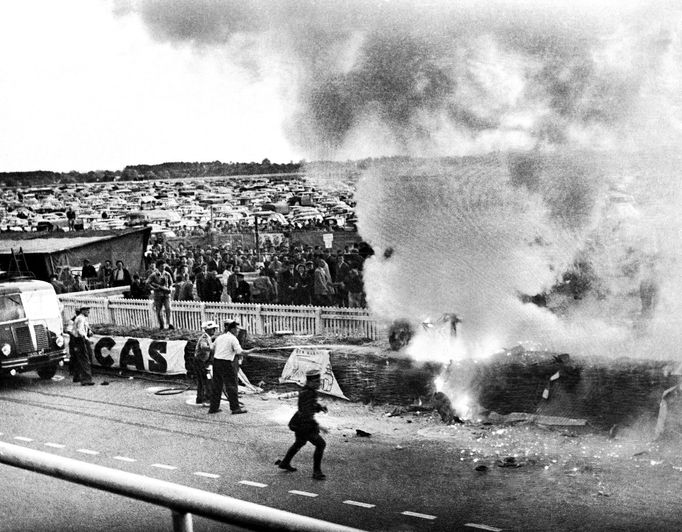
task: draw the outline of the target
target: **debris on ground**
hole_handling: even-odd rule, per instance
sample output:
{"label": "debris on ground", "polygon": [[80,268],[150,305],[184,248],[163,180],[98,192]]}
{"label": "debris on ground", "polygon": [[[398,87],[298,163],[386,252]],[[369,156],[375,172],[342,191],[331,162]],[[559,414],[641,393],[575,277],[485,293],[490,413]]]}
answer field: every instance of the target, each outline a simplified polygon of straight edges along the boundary
{"label": "debris on ground", "polygon": [[499,467],[511,467],[516,468],[520,467],[524,465],[523,463],[517,461],[515,457],[511,456],[509,457],[505,457],[504,459],[496,461],[496,465]]}
{"label": "debris on ground", "polygon": [[488,466],[482,464],[475,467],[475,470],[479,472],[486,472],[489,470]]}
{"label": "debris on ground", "polygon": [[359,437],[370,437],[371,435],[371,433],[369,433],[360,429],[356,429],[356,435]]}
{"label": "debris on ground", "polygon": [[386,414],[387,417],[394,417],[399,416],[406,413],[407,412],[406,408],[405,408],[401,406],[394,408],[391,412]]}

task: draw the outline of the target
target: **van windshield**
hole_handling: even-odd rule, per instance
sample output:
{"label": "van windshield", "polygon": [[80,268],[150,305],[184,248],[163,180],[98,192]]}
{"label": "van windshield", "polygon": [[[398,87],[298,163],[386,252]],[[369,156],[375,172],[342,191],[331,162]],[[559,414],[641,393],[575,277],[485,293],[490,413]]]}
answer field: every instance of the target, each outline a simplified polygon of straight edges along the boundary
{"label": "van windshield", "polygon": [[19,294],[12,294],[8,295],[4,295],[0,296],[0,322],[12,321],[13,320],[23,319],[26,317],[23,305]]}

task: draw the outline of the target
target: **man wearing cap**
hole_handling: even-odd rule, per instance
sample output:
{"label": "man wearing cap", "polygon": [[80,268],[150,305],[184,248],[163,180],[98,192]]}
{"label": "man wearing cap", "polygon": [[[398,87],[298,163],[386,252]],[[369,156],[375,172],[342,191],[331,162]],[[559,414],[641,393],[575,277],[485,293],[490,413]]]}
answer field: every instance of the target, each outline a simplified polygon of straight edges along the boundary
{"label": "man wearing cap", "polygon": [[212,358],[213,352],[213,336],[217,328],[217,324],[213,321],[207,321],[202,324],[203,331],[196,344],[194,356],[194,369],[197,381],[197,390],[196,403],[208,406],[211,396],[210,376],[211,366],[213,362]]}
{"label": "man wearing cap", "polygon": [[91,347],[89,339],[92,334],[88,320],[90,307],[84,306],[79,309],[73,325],[72,340],[74,342],[73,351],[75,364],[73,382],[80,382],[82,386],[88,386],[93,385],[91,365]]}
{"label": "man wearing cap", "polygon": [[214,343],[214,358],[213,362],[214,376],[212,387],[209,414],[220,412],[220,405],[223,386],[226,390],[229,404],[232,414],[238,414],[247,413],[245,409],[240,408],[238,397],[238,387],[239,355],[249,352],[251,350],[243,350],[237,338],[239,324],[234,321],[225,324],[226,332],[218,336]]}
{"label": "man wearing cap", "polygon": [[306,384],[299,394],[298,399],[298,410],[290,422],[288,427],[295,432],[295,442],[289,449],[283,459],[275,462],[278,467],[287,471],[293,472],[297,469],[291,466],[291,461],[300,449],[308,442],[312,443],[315,447],[313,458],[313,479],[322,480],[326,478],[321,469],[321,463],[326,443],[320,435],[320,428],[314,416],[318,412],[327,412],[327,407],[317,403],[317,390],[320,386],[321,376],[319,370],[311,370],[306,373]]}

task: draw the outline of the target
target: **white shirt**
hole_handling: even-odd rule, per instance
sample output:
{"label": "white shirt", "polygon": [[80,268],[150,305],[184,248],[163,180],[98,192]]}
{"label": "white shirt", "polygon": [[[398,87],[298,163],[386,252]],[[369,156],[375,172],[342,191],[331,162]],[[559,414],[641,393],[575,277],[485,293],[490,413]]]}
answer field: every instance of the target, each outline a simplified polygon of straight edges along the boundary
{"label": "white shirt", "polygon": [[230,361],[234,360],[235,356],[240,354],[243,351],[236,336],[230,332],[226,332],[217,337],[214,343],[214,359],[220,359]]}
{"label": "white shirt", "polygon": [[73,327],[74,331],[74,336],[84,338],[88,338],[90,331],[90,327],[87,318],[82,314],[80,314],[75,318]]}

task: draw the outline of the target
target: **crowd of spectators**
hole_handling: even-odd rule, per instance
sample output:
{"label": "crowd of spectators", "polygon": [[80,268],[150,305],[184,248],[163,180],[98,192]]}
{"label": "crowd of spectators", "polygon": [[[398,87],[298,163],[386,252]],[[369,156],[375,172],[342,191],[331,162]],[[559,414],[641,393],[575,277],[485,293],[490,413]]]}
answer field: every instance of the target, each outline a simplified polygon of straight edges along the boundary
{"label": "crowd of spectators", "polygon": [[[74,292],[91,289],[121,286],[131,286],[126,296],[132,299],[146,299],[152,297],[161,272],[169,282],[170,299],[177,301],[193,301],[328,306],[362,308],[366,306],[362,272],[365,257],[355,245],[335,250],[327,250],[316,246],[270,247],[267,252],[258,256],[253,249],[238,247],[231,249],[226,246],[190,246],[156,242],[145,256],[145,271],[131,275],[123,262],[106,260],[95,268],[88,259],[84,260],[79,275],[68,266],[62,267],[58,275],[53,275],[50,280],[57,293]],[[244,273],[249,273],[250,282],[246,280]]]}
{"label": "crowd of spectators", "polygon": [[[147,270],[143,276],[133,275],[130,298],[149,298],[148,278],[157,270],[166,271],[174,281],[171,296],[173,300],[197,300],[201,301],[299,305],[332,306],[365,308],[365,299],[362,272],[365,257],[355,245],[332,251],[315,246],[282,246],[272,249],[258,257],[253,249],[237,247],[232,250],[225,245],[208,247],[163,244],[156,243],[145,258]],[[249,273],[253,281],[247,282],[244,273]]]}

